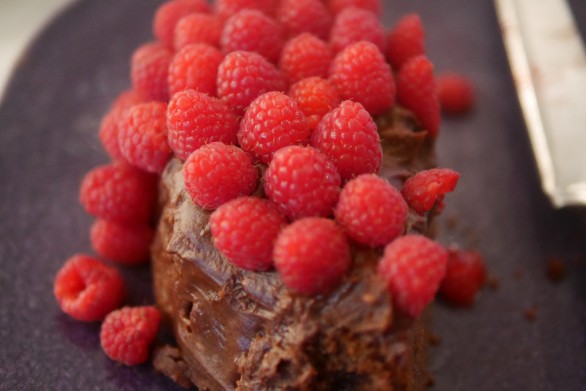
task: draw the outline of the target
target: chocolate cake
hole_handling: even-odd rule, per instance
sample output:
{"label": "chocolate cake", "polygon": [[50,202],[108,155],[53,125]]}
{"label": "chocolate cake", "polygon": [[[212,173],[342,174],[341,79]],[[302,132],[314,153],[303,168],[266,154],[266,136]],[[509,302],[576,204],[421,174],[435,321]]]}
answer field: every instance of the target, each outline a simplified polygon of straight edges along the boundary
{"label": "chocolate cake", "polygon": [[[201,390],[285,390],[418,390],[426,388],[430,380],[426,368],[426,315],[413,319],[403,316],[394,308],[392,298],[386,285],[376,272],[376,266],[382,250],[356,246],[352,248],[352,267],[338,287],[328,294],[309,297],[297,295],[286,288],[275,271],[259,272],[248,271],[234,266],[223,257],[213,245],[209,223],[210,212],[196,206],[186,192],[181,171],[182,163],[174,157],[168,164],[161,178],[159,194],[160,218],[152,251],[154,287],[157,304],[164,318],[173,329],[177,345],[158,348],[153,359],[155,367],[185,387],[195,385]],[[395,105],[390,114],[376,118],[383,147],[383,163],[380,175],[399,188],[404,180],[418,171],[434,166],[433,141],[410,112]],[[423,216],[410,211],[406,232],[428,234],[432,213]]]}

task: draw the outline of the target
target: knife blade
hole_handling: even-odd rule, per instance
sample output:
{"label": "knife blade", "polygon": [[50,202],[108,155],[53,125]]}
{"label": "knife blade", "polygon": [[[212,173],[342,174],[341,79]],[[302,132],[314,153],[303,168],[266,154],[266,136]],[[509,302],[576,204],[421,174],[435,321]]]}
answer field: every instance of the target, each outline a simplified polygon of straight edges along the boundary
{"label": "knife blade", "polygon": [[584,98],[586,91],[586,52],[570,8],[566,0],[494,0],[507,54],[537,166],[541,177],[542,187],[555,206],[586,205],[586,102]]}

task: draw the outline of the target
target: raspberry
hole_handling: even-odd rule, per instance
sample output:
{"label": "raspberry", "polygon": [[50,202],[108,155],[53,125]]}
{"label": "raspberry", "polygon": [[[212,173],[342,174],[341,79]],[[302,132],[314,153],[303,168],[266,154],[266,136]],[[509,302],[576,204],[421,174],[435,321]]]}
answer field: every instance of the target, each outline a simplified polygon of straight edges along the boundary
{"label": "raspberry", "polygon": [[329,68],[333,58],[333,52],[326,42],[309,33],[303,33],[289,40],[285,45],[281,53],[279,65],[280,69],[284,72],[290,83],[294,83],[304,78],[315,76],[323,77],[327,77]]}
{"label": "raspberry", "polygon": [[273,246],[280,231],[286,222],[284,218],[270,202],[256,197],[241,197],[225,203],[212,213],[210,217],[210,227],[216,248],[232,263],[244,269],[262,271],[267,270],[273,266],[272,256]]}
{"label": "raspberry", "polygon": [[118,123],[126,110],[135,105],[145,102],[146,98],[139,93],[133,90],[127,90],[120,94],[113,103],[108,113],[102,119],[99,132],[99,138],[105,150],[111,158],[113,160],[124,161],[125,159],[120,151],[118,140],[119,127]]}
{"label": "raspberry", "polygon": [[439,244],[425,237],[417,235],[407,235],[396,239],[386,246],[383,257],[379,263],[378,270],[383,280],[388,284],[388,288],[398,309],[411,317],[419,316],[427,304],[433,300],[446,271],[447,260],[448,256],[446,250]]}
{"label": "raspberry", "polygon": [[311,145],[317,148],[324,153],[332,160],[343,179],[350,179],[358,175],[366,173],[376,173],[380,170],[382,159],[382,149],[376,125],[372,118],[360,103],[349,101],[344,101],[335,109],[323,117],[312,134]]}
{"label": "raspberry", "polygon": [[278,2],[274,0],[216,0],[216,8],[219,15],[226,18],[231,16],[244,9],[253,9],[258,10],[269,16],[274,16]]}
{"label": "raspberry", "polygon": [[209,7],[206,0],[174,0],[166,2],[159,7],[155,14],[153,24],[153,32],[155,37],[161,42],[171,48],[173,47],[173,35],[175,27],[179,20],[188,15],[194,13],[209,13]]}
{"label": "raspberry", "polygon": [[301,144],[307,143],[311,134],[305,116],[292,99],[281,92],[268,92],[255,99],[247,109],[240,125],[240,129],[238,133],[238,140],[242,148],[253,155],[264,163],[270,162],[274,152],[288,145]]}
{"label": "raspberry", "polygon": [[264,188],[267,198],[276,203],[282,213],[290,219],[313,216],[321,216],[325,217],[331,215],[339,196],[341,182],[341,178],[335,167],[324,154],[311,147],[290,146],[276,152],[264,176],[265,181]]}
{"label": "raspberry", "polygon": [[410,58],[425,54],[424,44],[425,38],[425,34],[420,17],[416,14],[411,14],[405,16],[397,23],[388,36],[386,55],[394,69],[399,70]]}
{"label": "raspberry", "polygon": [[124,225],[99,219],[92,226],[90,234],[91,243],[94,250],[101,256],[110,260],[129,265],[135,265],[143,262],[149,259],[150,244],[153,238],[154,234],[153,230],[147,225]]}
{"label": "raspberry", "polygon": [[256,10],[245,9],[235,14],[226,21],[220,40],[221,46],[224,52],[227,53],[238,50],[256,52],[272,62],[276,62],[284,44],[284,35],[283,28],[275,21],[261,12]]}
{"label": "raspberry", "polygon": [[332,16],[321,0],[281,0],[277,12],[277,19],[284,27],[288,37],[293,37],[302,33],[310,33],[324,40],[328,39],[329,34],[332,24]]}
{"label": "raspberry", "polygon": [[415,175],[406,180],[401,192],[410,207],[421,215],[429,211],[437,204],[441,204],[445,194],[454,190],[460,177],[460,174],[450,169],[442,168],[433,168],[435,169],[424,170],[419,172]]}
{"label": "raspberry", "polygon": [[75,319],[86,322],[98,321],[120,305],[124,298],[124,282],[118,270],[107,266],[96,259],[86,255],[78,254],[70,258],[57,273],[54,284],[54,294],[62,310]]}
{"label": "raspberry", "polygon": [[454,73],[447,73],[437,77],[436,79],[437,93],[442,110],[448,114],[459,115],[469,112],[473,108],[475,97],[474,88],[472,82],[464,76]]}
{"label": "raspberry", "polygon": [[341,100],[332,84],[326,80],[319,77],[311,77],[300,81],[291,86],[289,91],[289,95],[297,104],[306,117],[309,128],[313,130],[325,115],[333,109],[338,106]]}
{"label": "raspberry", "polygon": [[257,53],[242,51],[238,51],[227,54],[219,67],[217,84],[218,88],[218,95],[235,110],[237,114],[243,114],[247,106],[256,98],[263,93],[271,91],[286,91],[287,85],[283,74],[272,64]]}
{"label": "raspberry", "polygon": [[148,43],[141,46],[133,52],[131,63],[131,78],[133,87],[136,91],[145,96],[147,100],[153,100],[164,101],[168,100],[168,84],[167,79],[168,71],[173,55],[169,49],[158,43]]}
{"label": "raspberry", "polygon": [[190,44],[202,43],[206,43],[215,47],[219,47],[220,36],[223,28],[223,22],[221,18],[216,15],[212,15],[200,13],[195,13],[184,17],[176,24],[173,37],[173,47],[177,51]]}
{"label": "raspberry", "polygon": [[336,15],[330,34],[330,43],[336,53],[349,45],[361,41],[366,41],[371,42],[376,45],[381,52],[384,52],[386,42],[385,31],[376,14],[366,10],[354,7],[345,8]]}
{"label": "raspberry", "polygon": [[332,13],[337,14],[345,8],[351,7],[355,7],[363,9],[368,10],[380,16],[382,12],[381,0],[328,0],[328,6]]}
{"label": "raspberry", "polygon": [[383,179],[373,174],[363,174],[349,181],[342,190],[335,212],[336,221],[344,228],[348,236],[360,243],[373,247],[386,245],[405,231],[405,224],[408,214],[408,207],[399,191]]}
{"label": "raspberry", "polygon": [[378,49],[370,42],[358,42],[347,47],[336,56],[330,69],[330,81],[336,88],[342,99],[350,99],[361,103],[372,116],[385,113],[395,103],[395,85],[391,69]]}
{"label": "raspberry", "polygon": [[160,314],[156,307],[150,306],[142,307],[124,307],[109,314],[105,319],[100,331],[100,340],[102,348],[108,357],[116,361],[126,365],[137,365],[146,362],[149,357],[149,349],[158,332],[160,323]]}
{"label": "raspberry", "polygon": [[486,273],[485,264],[481,255],[476,251],[466,251],[454,249],[448,249],[448,261],[446,274],[440,285],[440,294],[451,303],[458,306],[469,306],[473,304],[476,294],[484,284],[486,279]]}
{"label": "raspberry", "polygon": [[167,114],[168,138],[169,144],[176,156],[183,160],[187,159],[191,153],[206,144],[217,141],[227,144],[235,144],[237,140],[237,135],[239,124],[239,119],[223,101],[193,90],[187,90],[175,94],[169,103]]}
{"label": "raspberry", "polygon": [[224,57],[220,51],[214,47],[204,43],[185,46],[176,53],[169,67],[168,78],[169,91],[171,96],[178,92],[188,89],[192,89],[213,96],[217,95],[216,81],[219,65]]}
{"label": "raspberry", "polygon": [[149,222],[157,195],[156,182],[156,177],[122,163],[116,163],[96,167],[85,176],[82,182],[80,190],[80,199],[81,203],[89,214],[108,220],[125,224],[137,224]]}
{"label": "raspberry", "polygon": [[124,112],[127,109],[137,104],[146,102],[147,98],[143,95],[136,91],[131,89],[129,89],[119,94],[116,98],[112,104],[111,109],[112,111],[116,111],[120,113]]}
{"label": "raspberry", "polygon": [[424,56],[417,56],[407,61],[400,70],[397,77],[397,101],[415,114],[423,126],[429,133],[432,137],[436,137],[439,131],[440,117],[440,109],[434,79],[432,63]]}
{"label": "raspberry", "polygon": [[348,242],[342,230],[337,226],[333,220],[314,217],[308,217],[294,222],[283,230],[277,239],[274,251],[274,262],[284,284],[291,290],[303,295],[313,295],[326,293],[338,285],[351,265],[351,257]]}
{"label": "raspberry", "polygon": [[252,158],[240,148],[218,142],[214,142],[203,146],[191,154],[186,161],[183,170],[183,174],[186,189],[195,204],[205,209],[215,209],[224,203],[240,196],[250,195],[256,189],[258,177],[258,170],[253,164]]}
{"label": "raspberry", "polygon": [[127,110],[119,123],[119,129],[118,140],[121,153],[130,164],[148,172],[160,174],[163,172],[165,166],[171,155],[171,150],[167,142],[167,133],[166,118],[167,104],[160,102],[150,102],[137,105]]}
{"label": "raspberry", "polygon": [[99,131],[99,137],[104,149],[113,161],[123,161],[124,159],[120,151],[118,140],[118,123],[120,116],[118,111],[111,110],[102,118]]}

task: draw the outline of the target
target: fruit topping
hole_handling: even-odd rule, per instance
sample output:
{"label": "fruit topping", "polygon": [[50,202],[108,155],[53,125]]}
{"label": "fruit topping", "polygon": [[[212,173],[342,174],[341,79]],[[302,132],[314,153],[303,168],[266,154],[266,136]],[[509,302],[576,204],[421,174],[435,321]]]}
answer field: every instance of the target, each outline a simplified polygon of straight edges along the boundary
{"label": "fruit topping", "polygon": [[149,357],[150,346],[157,334],[160,324],[160,314],[157,308],[150,306],[143,307],[125,307],[110,313],[103,322],[100,332],[100,340],[102,348],[108,357],[116,361],[129,366],[136,365],[146,362]]}
{"label": "fruit topping", "polygon": [[215,142],[203,146],[191,154],[186,161],[183,168],[183,175],[186,189],[195,204],[205,209],[213,210],[228,201],[238,197],[252,194],[257,187],[258,171],[254,165],[250,155],[238,147],[224,144],[220,142]]}
{"label": "fruit topping", "polygon": [[75,319],[86,322],[99,321],[123,302],[125,292],[124,283],[120,274],[117,269],[110,267],[95,259],[86,255],[79,254],[71,257],[58,272],[54,284],[54,294],[62,310],[67,314]]}
{"label": "fruit topping", "polygon": [[241,122],[238,137],[239,145],[245,150],[264,163],[270,162],[274,153],[280,149],[289,145],[306,144],[311,136],[311,131],[307,123],[305,116],[293,99],[281,92],[268,92],[255,99],[248,107]]}
{"label": "fruit topping", "polygon": [[459,180],[460,174],[453,170],[445,168],[433,168],[435,169],[424,170],[407,179],[401,192],[410,207],[420,214],[430,211],[435,206],[439,206],[443,209],[442,201],[445,194],[454,190]]}
{"label": "fruit topping", "polygon": [[324,116],[318,124],[311,137],[311,144],[330,158],[338,170],[343,179],[350,179],[358,175],[366,173],[379,173],[382,161],[382,149],[376,124],[369,114],[360,103],[349,101],[343,102],[336,108]]}
{"label": "fruit topping", "polygon": [[396,239],[386,246],[378,268],[379,273],[387,284],[395,304],[399,310],[412,317],[418,317],[423,310],[434,298],[446,271],[448,255],[445,249],[437,243],[423,236],[410,234]]}
{"label": "fruit topping", "polygon": [[276,204],[281,212],[290,219],[313,216],[321,216],[326,217],[332,215],[334,207],[339,197],[341,178],[334,165],[324,154],[312,147],[292,146],[279,150],[274,156],[265,174],[264,190],[268,198]]}
{"label": "fruit topping", "polygon": [[309,217],[296,221],[282,230],[277,240],[274,251],[274,258],[275,266],[284,284],[293,291],[303,295],[313,295],[326,293],[332,289],[341,281],[351,264],[350,250],[344,232],[330,219]]}
{"label": "fruit topping", "polygon": [[348,236],[360,243],[373,247],[385,245],[405,232],[405,224],[408,213],[408,207],[400,192],[382,178],[373,174],[363,174],[349,181],[342,190],[335,212],[336,221],[344,228]]}
{"label": "fruit topping", "polygon": [[273,204],[266,200],[255,197],[239,197],[222,205],[210,215],[210,227],[216,248],[233,264],[248,270],[265,271],[273,266],[272,254],[275,241],[281,229],[287,222]]}

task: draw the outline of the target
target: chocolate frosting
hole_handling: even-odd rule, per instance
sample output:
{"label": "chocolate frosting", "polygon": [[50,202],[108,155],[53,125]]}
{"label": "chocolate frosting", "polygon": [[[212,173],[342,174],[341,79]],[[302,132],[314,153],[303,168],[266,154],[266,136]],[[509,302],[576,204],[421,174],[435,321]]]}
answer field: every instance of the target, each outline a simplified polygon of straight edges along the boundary
{"label": "chocolate frosting", "polygon": [[[352,248],[353,258],[352,269],[337,288],[327,295],[304,297],[289,292],[282,284],[276,271],[252,272],[233,266],[214,247],[208,222],[210,213],[194,205],[184,188],[180,160],[172,159],[162,176],[160,194],[161,216],[153,249],[153,271],[155,295],[163,315],[174,331],[178,347],[164,347],[155,353],[155,367],[185,386],[191,382],[201,390],[253,390],[282,389],[317,390],[354,390],[423,389],[428,380],[425,364],[426,339],[421,320],[410,320],[394,312],[391,296],[375,270],[380,251],[356,246]],[[397,186],[416,171],[433,166],[432,143],[409,112],[396,107],[389,115],[377,119],[384,153],[381,175]],[[427,233],[429,223],[426,218],[410,212],[405,232]]]}

